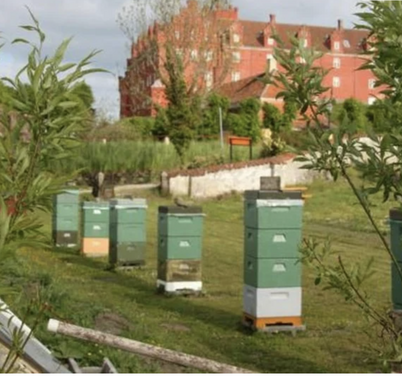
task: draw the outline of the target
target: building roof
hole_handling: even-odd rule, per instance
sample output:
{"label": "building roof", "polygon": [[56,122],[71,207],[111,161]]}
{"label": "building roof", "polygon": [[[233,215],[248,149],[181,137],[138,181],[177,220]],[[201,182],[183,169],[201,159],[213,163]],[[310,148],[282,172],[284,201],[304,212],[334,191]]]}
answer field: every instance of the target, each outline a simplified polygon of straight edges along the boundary
{"label": "building roof", "polygon": [[[295,36],[300,30],[304,26],[310,31],[312,40],[312,45],[319,50],[326,52],[330,51],[330,47],[326,42],[331,34],[338,29],[331,27],[304,25],[275,23],[276,30],[280,37],[284,42],[286,47],[290,47],[290,40],[289,36]],[[245,20],[233,21],[229,23],[227,19],[223,21],[225,26],[238,22],[243,26],[243,45],[250,47],[264,47],[263,31],[268,25],[268,23]],[[361,42],[368,36],[368,32],[363,30],[347,29],[342,29],[342,39],[347,41],[350,43],[342,46],[344,53],[349,53],[354,54],[362,51]]]}
{"label": "building roof", "polygon": [[260,74],[258,75],[249,77],[235,82],[231,82],[223,85],[218,89],[218,93],[225,96],[229,98],[232,104],[237,104],[243,100],[251,98],[255,98],[276,99],[277,94],[282,90],[274,85],[267,85],[263,80],[265,74]]}

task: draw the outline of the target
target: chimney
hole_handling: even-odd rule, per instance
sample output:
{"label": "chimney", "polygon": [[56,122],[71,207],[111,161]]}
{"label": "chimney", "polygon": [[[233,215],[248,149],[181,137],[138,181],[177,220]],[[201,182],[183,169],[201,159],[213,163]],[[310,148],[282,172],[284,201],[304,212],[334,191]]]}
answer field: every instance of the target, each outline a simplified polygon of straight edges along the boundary
{"label": "chimney", "polygon": [[270,14],[269,16],[270,20],[270,24],[271,24],[275,25],[276,23],[276,15],[274,14]]}
{"label": "chimney", "polygon": [[338,20],[338,30],[342,30],[344,29],[343,20],[339,19]]}

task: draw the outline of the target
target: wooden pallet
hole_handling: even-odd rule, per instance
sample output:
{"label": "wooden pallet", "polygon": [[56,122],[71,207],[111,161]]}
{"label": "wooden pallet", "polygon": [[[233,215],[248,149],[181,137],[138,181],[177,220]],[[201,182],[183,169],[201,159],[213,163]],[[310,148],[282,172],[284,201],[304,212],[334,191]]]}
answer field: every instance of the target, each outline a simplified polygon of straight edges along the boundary
{"label": "wooden pallet", "polygon": [[244,313],[243,316],[243,325],[254,330],[258,331],[271,333],[282,332],[291,332],[295,333],[298,331],[303,331],[306,329],[304,325],[302,325],[302,317],[290,317],[268,318],[256,318],[248,314]]}

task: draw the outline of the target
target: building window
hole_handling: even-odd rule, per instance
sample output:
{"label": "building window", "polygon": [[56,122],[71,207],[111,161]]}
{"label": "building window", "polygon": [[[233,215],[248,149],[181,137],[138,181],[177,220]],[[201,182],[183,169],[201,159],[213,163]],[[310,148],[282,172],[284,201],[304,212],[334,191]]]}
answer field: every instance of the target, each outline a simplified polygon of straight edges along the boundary
{"label": "building window", "polygon": [[198,56],[198,51],[196,50],[192,50],[190,55],[192,60],[196,60]]}
{"label": "building window", "polygon": [[375,97],[369,97],[368,102],[369,105],[373,105],[375,103],[376,99]]}
{"label": "building window", "polygon": [[340,69],[341,66],[341,62],[340,58],[334,58],[333,61],[333,68],[338,69]]}
{"label": "building window", "polygon": [[205,60],[208,62],[213,60],[213,51],[206,51],[205,54]]}
{"label": "building window", "polygon": [[368,87],[371,91],[372,90],[375,88],[375,81],[376,83],[375,79],[369,79],[368,82]]}
{"label": "building window", "polygon": [[269,46],[273,46],[275,41],[274,40],[273,38],[269,37],[267,41],[267,43]]}
{"label": "building window", "polygon": [[303,46],[304,48],[308,47],[308,41],[305,37],[303,40]]}
{"label": "building window", "polygon": [[234,35],[233,33],[233,41],[234,43],[238,43],[240,42],[240,38],[239,34],[235,33]]}
{"label": "building window", "polygon": [[276,61],[272,54],[268,54],[266,57],[267,61],[268,72],[272,72],[272,71],[276,70],[277,66]]}
{"label": "building window", "polygon": [[209,73],[206,73],[205,78],[206,86],[208,89],[212,87],[213,83],[213,74],[211,72],[207,72]]}
{"label": "building window", "polygon": [[340,78],[338,77],[333,77],[333,87],[337,87],[336,88],[340,87],[341,83],[340,82]]}
{"label": "building window", "polygon": [[231,79],[232,77],[232,82],[236,82],[240,80],[240,72],[232,72]]}
{"label": "building window", "polygon": [[241,60],[241,53],[239,52],[233,52],[232,55],[233,62],[240,62]]}
{"label": "building window", "polygon": [[340,48],[340,43],[338,42],[334,42],[334,50],[338,51]]}
{"label": "building window", "polygon": [[344,39],[343,44],[345,48],[350,48],[351,46],[349,40],[345,40]]}

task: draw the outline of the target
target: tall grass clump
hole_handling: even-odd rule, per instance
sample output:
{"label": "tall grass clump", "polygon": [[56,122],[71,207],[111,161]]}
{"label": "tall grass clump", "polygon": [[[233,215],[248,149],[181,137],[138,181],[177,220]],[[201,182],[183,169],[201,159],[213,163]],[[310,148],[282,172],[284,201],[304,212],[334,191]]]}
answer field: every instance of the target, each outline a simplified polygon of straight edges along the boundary
{"label": "tall grass clump", "polygon": [[[80,170],[84,173],[94,173],[98,171],[103,171],[106,173],[137,173],[146,172],[150,173],[151,178],[157,178],[162,171],[168,171],[180,168],[181,164],[180,160],[173,146],[149,140],[147,141],[132,141],[110,142],[105,144],[100,142],[88,142],[79,149],[74,157],[54,162],[53,167],[56,171],[69,173],[73,171]],[[229,147],[225,145],[223,153],[219,141],[197,142],[193,141],[190,145],[189,150],[185,158],[185,168],[197,168],[229,162]],[[249,152],[247,148],[234,148],[233,153],[233,161],[245,161],[249,159]],[[255,146],[253,152],[253,157],[258,157],[259,147]]]}

